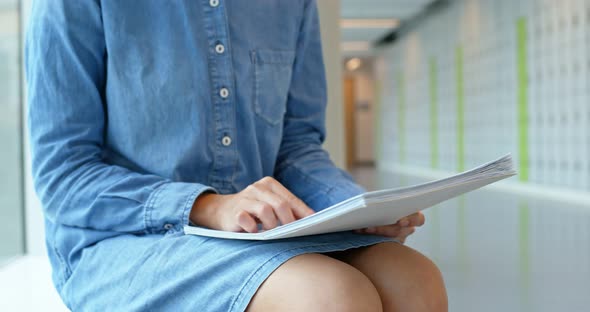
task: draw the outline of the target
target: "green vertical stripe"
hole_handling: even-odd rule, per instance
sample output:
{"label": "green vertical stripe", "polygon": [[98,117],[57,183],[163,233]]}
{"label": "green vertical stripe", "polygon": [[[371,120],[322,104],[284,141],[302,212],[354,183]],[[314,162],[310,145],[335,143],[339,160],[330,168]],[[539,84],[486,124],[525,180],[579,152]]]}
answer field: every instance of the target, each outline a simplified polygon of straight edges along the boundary
{"label": "green vertical stripe", "polygon": [[518,131],[519,173],[520,171],[519,179],[524,182],[528,181],[529,175],[528,131],[528,85],[527,50],[527,31],[526,18],[519,18],[517,21],[517,91]]}
{"label": "green vertical stripe", "polygon": [[437,65],[436,60],[433,56],[430,60],[429,80],[430,94],[430,136],[431,158],[431,166],[433,169],[437,169],[439,160],[438,149],[438,124],[437,95]]}
{"label": "green vertical stripe", "polygon": [[457,161],[458,159],[457,167],[459,171],[465,170],[465,151],[464,128],[464,108],[465,102],[464,95],[464,91],[463,50],[461,46],[458,46],[456,50],[456,61],[457,105]]}
{"label": "green vertical stripe", "polygon": [[[518,134],[519,163],[520,181],[528,181],[529,174],[528,153],[528,104],[527,49],[527,35],[526,18],[522,17],[517,20],[516,26],[517,46],[517,88]],[[528,265],[529,225],[529,211],[526,203],[521,203],[519,209],[519,234],[521,257],[521,270],[525,269],[524,265]]]}
{"label": "green vertical stripe", "polygon": [[[516,53],[517,67],[517,116],[518,146],[519,180],[525,182],[529,180],[529,162],[528,139],[528,77],[527,54],[527,23],[526,18],[522,17],[516,21],[516,29],[517,49]],[[525,201],[519,204],[519,262],[519,267],[522,293],[521,311],[531,311],[530,304],[529,286],[530,282],[530,265],[531,261],[530,252],[530,210]]]}
{"label": "green vertical stripe", "polygon": [[397,115],[398,129],[399,153],[400,163],[406,163],[406,138],[405,127],[406,117],[405,115],[406,111],[405,84],[405,80],[402,72],[399,72],[397,81],[398,83],[398,95],[398,117]]}

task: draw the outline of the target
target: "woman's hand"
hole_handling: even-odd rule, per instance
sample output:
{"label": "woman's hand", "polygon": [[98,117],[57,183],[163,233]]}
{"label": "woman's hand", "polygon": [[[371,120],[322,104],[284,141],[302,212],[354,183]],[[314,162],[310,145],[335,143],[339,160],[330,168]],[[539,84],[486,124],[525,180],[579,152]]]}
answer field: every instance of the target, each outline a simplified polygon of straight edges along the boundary
{"label": "woman's hand", "polygon": [[414,233],[416,226],[422,226],[425,222],[425,218],[421,211],[403,218],[394,224],[382,226],[365,228],[364,229],[356,230],[355,232],[363,234],[368,234],[385,236],[393,238],[398,240],[402,243],[404,243],[407,237],[413,233]]}
{"label": "woman's hand", "polygon": [[196,199],[190,214],[190,219],[193,223],[213,229],[237,232],[247,232],[254,233],[258,231],[258,223],[262,224],[264,230],[269,230],[281,224],[286,224],[310,215],[315,212],[272,177],[265,177],[249,186],[239,193],[229,195],[203,194]]}

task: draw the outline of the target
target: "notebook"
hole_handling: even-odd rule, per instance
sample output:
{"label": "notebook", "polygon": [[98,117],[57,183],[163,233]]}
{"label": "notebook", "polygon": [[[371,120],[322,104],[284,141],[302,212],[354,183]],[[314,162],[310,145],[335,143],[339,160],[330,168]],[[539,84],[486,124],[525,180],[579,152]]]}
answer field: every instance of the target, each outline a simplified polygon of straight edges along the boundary
{"label": "notebook", "polygon": [[444,201],[477,189],[500,180],[516,175],[513,165],[511,154],[482,165],[471,170],[442,179],[409,187],[379,190],[365,193],[345,200],[299,220],[279,226],[270,230],[254,233],[231,232],[214,230],[195,226],[184,226],[185,234],[231,239],[254,240],[270,240],[354,230],[369,227],[391,224],[404,217],[433,206]]}

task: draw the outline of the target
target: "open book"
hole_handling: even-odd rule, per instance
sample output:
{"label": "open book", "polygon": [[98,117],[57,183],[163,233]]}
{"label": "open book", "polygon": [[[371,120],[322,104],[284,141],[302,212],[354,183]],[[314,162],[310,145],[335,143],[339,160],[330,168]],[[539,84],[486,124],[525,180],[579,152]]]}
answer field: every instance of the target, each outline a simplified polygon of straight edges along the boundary
{"label": "open book", "polygon": [[343,201],[304,218],[269,230],[256,233],[242,233],[221,231],[191,226],[185,226],[184,230],[185,234],[189,234],[231,239],[258,240],[278,239],[343,231],[347,231],[361,228],[391,224],[404,217],[430,207],[444,201],[516,174],[513,168],[511,155],[507,155],[497,160],[493,161],[471,170],[443,179],[410,187],[375,191],[362,194]]}

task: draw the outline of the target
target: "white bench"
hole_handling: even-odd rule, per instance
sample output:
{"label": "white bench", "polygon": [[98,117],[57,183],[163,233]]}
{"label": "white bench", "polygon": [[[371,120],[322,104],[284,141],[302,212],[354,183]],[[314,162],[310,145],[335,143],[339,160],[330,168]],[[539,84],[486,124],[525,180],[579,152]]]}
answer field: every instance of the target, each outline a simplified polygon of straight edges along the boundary
{"label": "white bench", "polygon": [[7,263],[0,266],[0,311],[37,311],[58,312],[69,311],[63,303],[51,282],[51,271],[48,258],[41,256],[32,256],[28,255],[14,259]]}

